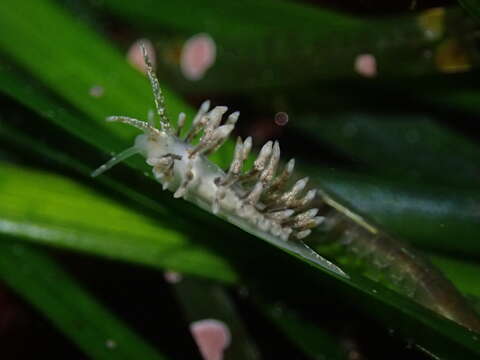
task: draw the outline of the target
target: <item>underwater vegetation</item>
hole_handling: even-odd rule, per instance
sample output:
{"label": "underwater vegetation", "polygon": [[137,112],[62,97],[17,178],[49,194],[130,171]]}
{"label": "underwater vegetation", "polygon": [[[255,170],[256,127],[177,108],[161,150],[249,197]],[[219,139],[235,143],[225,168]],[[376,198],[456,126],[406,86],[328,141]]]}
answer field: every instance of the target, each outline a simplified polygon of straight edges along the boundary
{"label": "underwater vegetation", "polygon": [[[122,1],[3,0],[0,4],[0,317],[1,358],[28,359],[40,352],[51,358],[96,359],[264,359],[283,357],[301,359],[475,359],[480,357],[480,146],[478,90],[480,6],[475,0],[366,2],[244,0],[237,2],[187,0],[180,4],[150,0]],[[106,122],[107,118],[134,126]]]}

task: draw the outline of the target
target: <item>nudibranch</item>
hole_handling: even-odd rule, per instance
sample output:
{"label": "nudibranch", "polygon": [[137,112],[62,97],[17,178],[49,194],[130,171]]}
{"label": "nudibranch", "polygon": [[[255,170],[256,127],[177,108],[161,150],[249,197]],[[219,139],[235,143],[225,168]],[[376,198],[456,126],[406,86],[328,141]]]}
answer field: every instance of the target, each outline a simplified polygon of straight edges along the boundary
{"label": "nudibranch", "polygon": [[142,51],[153,92],[157,115],[160,120],[160,128],[156,128],[152,115],[147,122],[124,116],[109,116],[106,121],[122,122],[142,130],[143,134],[138,135],[133,146],[116,155],[106,163],[93,172],[91,176],[97,176],[129,157],[138,153],[144,156],[148,165],[152,166],[154,178],[163,185],[163,189],[167,189],[173,192],[175,198],[184,198],[252,233],[264,233],[285,241],[293,238],[302,239],[311,234],[311,229],[317,226],[325,219],[318,215],[318,209],[309,206],[316,195],[316,189],[305,190],[309,178],[302,178],[287,189],[288,181],[294,169],[294,159],[290,160],[281,171],[276,172],[280,162],[280,149],[278,141],[268,141],[261,149],[251,169],[244,171],[244,163],[248,156],[252,147],[252,137],[237,140],[232,162],[226,172],[208,159],[208,155],[218,150],[230,136],[239,117],[239,112],[232,112],[222,124],[227,107],[219,105],[210,110],[210,102],[206,101],[201,105],[188,131],[181,137],[186,119],[184,112],[179,114],[176,127],[172,126],[166,114],[163,94],[144,47]]}

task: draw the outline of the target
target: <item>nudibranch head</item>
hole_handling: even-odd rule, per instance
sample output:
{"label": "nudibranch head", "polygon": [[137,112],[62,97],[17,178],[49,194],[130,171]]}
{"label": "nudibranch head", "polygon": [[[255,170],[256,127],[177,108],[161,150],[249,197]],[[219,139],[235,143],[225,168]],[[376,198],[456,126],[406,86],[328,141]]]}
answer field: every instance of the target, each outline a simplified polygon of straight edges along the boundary
{"label": "nudibranch head", "polygon": [[145,158],[160,157],[168,153],[172,143],[172,138],[166,133],[161,131],[151,132],[147,131],[142,134],[138,135],[135,139],[134,143],[134,147],[138,149],[138,153],[145,157]]}

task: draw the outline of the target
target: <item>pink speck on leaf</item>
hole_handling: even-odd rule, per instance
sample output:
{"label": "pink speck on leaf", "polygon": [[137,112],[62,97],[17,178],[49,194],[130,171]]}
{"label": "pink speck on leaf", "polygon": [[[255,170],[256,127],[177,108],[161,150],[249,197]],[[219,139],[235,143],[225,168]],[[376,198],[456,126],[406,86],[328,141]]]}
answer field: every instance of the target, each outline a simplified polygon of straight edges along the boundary
{"label": "pink speck on leaf", "polygon": [[180,282],[182,280],[182,276],[180,273],[172,271],[165,271],[164,273],[164,277],[167,282],[171,284],[175,284]]}
{"label": "pink speck on leaf", "polygon": [[224,350],[230,345],[231,337],[230,330],[224,322],[213,319],[203,319],[190,324],[190,330],[204,360],[222,360]]}
{"label": "pink speck on leaf", "polygon": [[144,45],[150,61],[154,69],[156,68],[156,61],[155,50],[153,45],[151,41],[147,39],[139,39],[132,44],[129,49],[127,53],[127,59],[130,64],[135,68],[140,71],[146,74],[147,70],[143,56],[141,48],[142,43]]}
{"label": "pink speck on leaf", "polygon": [[180,63],[181,71],[185,78],[192,81],[198,80],[202,78],[207,70],[214,64],[216,56],[216,46],[212,37],[205,33],[201,33],[191,37],[191,38],[186,41],[182,49]]}
{"label": "pink speck on leaf", "polygon": [[105,343],[105,346],[109,349],[115,349],[117,345],[117,343],[113,340],[111,339],[107,339]]}
{"label": "pink speck on leaf", "polygon": [[284,126],[288,123],[289,117],[287,113],[285,112],[277,112],[274,119],[276,125],[280,126]]}
{"label": "pink speck on leaf", "polygon": [[354,67],[355,71],[362,76],[371,78],[376,76],[377,74],[377,67],[376,60],[374,56],[370,54],[362,54],[357,56],[355,60]]}
{"label": "pink speck on leaf", "polygon": [[104,88],[102,86],[98,85],[93,85],[89,90],[89,95],[95,98],[99,98],[103,96],[104,92]]}

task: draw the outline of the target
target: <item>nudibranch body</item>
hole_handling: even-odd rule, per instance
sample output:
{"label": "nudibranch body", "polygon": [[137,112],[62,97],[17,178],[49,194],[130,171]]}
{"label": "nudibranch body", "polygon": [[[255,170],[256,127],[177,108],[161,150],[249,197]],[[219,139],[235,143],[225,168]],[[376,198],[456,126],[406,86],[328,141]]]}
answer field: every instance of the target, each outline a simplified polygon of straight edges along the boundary
{"label": "nudibranch body", "polygon": [[91,176],[97,176],[121,161],[135,154],[142,154],[150,166],[156,179],[167,189],[174,192],[174,197],[184,198],[217,215],[225,218],[248,232],[278,238],[285,241],[292,237],[302,239],[310,234],[311,230],[325,219],[317,215],[318,209],[310,208],[309,204],[316,195],[316,189],[304,191],[309,178],[299,179],[290,189],[285,188],[294,168],[294,159],[290,160],[278,175],[277,170],[280,160],[280,148],[278,142],[269,141],[262,148],[251,169],[243,172],[244,163],[250,152],[252,145],[251,136],[244,140],[238,137],[232,162],[226,173],[206,157],[220,148],[232,132],[239,117],[239,112],[231,113],[223,124],[221,124],[228,107],[218,106],[210,110],[210,101],[204,102],[193,120],[191,128],[181,137],[186,117],[182,112],[179,116],[176,129],[173,128],[165,113],[164,99],[158,82],[144,48],[142,49],[154,95],[157,112],[160,119],[160,128],[155,128],[152,116],[147,122],[123,116],[110,116],[107,120],[125,123],[140,129],[144,132],[136,138],[134,146],[122,152],[93,172]]}

